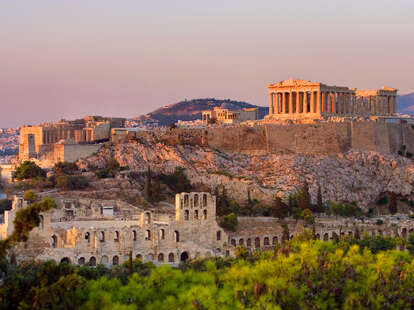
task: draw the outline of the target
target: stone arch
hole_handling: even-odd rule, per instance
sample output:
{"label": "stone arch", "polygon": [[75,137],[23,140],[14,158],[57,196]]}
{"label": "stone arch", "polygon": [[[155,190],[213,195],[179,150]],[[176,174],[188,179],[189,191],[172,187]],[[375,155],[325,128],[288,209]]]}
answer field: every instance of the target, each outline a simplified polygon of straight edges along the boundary
{"label": "stone arch", "polygon": [[158,256],[158,262],[164,262],[164,254],[163,253],[159,253]]}
{"label": "stone arch", "polygon": [[85,263],[85,258],[84,257],[80,257],[78,260],[78,265],[84,265]]}
{"label": "stone arch", "polygon": [[207,206],[207,194],[203,194],[203,208],[206,208]]}
{"label": "stone arch", "polygon": [[278,244],[278,237],[276,236],[275,235],[272,239],[272,244],[274,245]]}
{"label": "stone arch", "polygon": [[231,245],[235,247],[236,245],[236,240],[235,239],[231,239]]}
{"label": "stone arch", "polygon": [[58,244],[58,239],[56,235],[53,235],[50,240],[50,247],[53,248],[57,248]]}
{"label": "stone arch", "polygon": [[328,233],[324,233],[323,237],[323,241],[328,241],[329,239],[329,234]]}
{"label": "stone arch", "polygon": [[200,195],[196,194],[194,196],[194,208],[197,208],[199,205],[199,196]]}
{"label": "stone arch", "polygon": [[217,241],[220,241],[221,239],[221,231],[217,231],[216,236]]}
{"label": "stone arch", "polygon": [[199,214],[198,210],[195,210],[194,213],[194,219],[199,219]]}
{"label": "stone arch", "polygon": [[242,237],[239,241],[239,245],[242,246],[244,245],[244,240]]}
{"label": "stone arch", "polygon": [[144,217],[144,224],[148,224],[147,225],[151,224],[151,213],[149,212],[145,212]]}
{"label": "stone arch", "polygon": [[172,263],[175,262],[175,257],[173,253],[169,253],[168,258],[168,262]]}
{"label": "stone arch", "polygon": [[174,238],[175,242],[179,242],[180,240],[179,233],[176,229],[174,232]]}
{"label": "stone arch", "polygon": [[101,257],[101,264],[107,265],[109,262],[108,256],[105,255]]}
{"label": "stone arch", "polygon": [[320,235],[318,232],[315,236],[316,239],[319,240],[320,240]]}
{"label": "stone arch", "polygon": [[260,239],[261,238],[257,237],[255,239],[255,248],[260,248]]}
{"label": "stone arch", "polygon": [[91,258],[90,256],[89,262],[89,266],[96,266],[96,259],[93,255]]}
{"label": "stone arch", "polygon": [[203,210],[203,220],[207,220],[207,210]]}
{"label": "stone arch", "polygon": [[181,253],[180,257],[180,261],[182,262],[186,262],[189,258],[189,256],[187,252],[185,251]]}
{"label": "stone arch", "polygon": [[60,263],[64,263],[71,264],[71,260],[67,257],[63,257],[60,261]]}
{"label": "stone arch", "polygon": [[189,210],[185,210],[184,213],[184,220],[187,220],[188,222],[189,218]]}
{"label": "stone arch", "polygon": [[142,260],[142,255],[141,254],[137,254],[136,257],[136,259],[142,262],[143,258]]}
{"label": "stone arch", "polygon": [[[113,255],[112,261],[112,265],[119,265],[119,258],[116,254],[114,257]],[[139,255],[140,256],[138,253],[137,257],[137,259]],[[142,258],[141,259],[142,261]]]}
{"label": "stone arch", "polygon": [[190,195],[186,194],[184,196],[184,205],[187,209],[189,206],[189,196]]}
{"label": "stone arch", "polygon": [[165,238],[165,230],[164,229],[160,229],[159,234],[159,238],[160,240],[164,240]]}
{"label": "stone arch", "polygon": [[150,230],[146,230],[145,235],[145,240],[151,240],[151,231]]}
{"label": "stone arch", "polygon": [[151,253],[150,253],[146,255],[145,261],[153,261],[154,259],[154,255]]}
{"label": "stone arch", "polygon": [[114,242],[119,242],[120,238],[119,240],[119,234],[120,236],[119,231],[115,231],[114,236]]}
{"label": "stone arch", "polygon": [[265,237],[263,242],[264,244],[264,246],[269,246],[270,245],[269,240],[269,238],[267,237]]}
{"label": "stone arch", "polygon": [[205,258],[211,258],[212,255],[211,252],[206,252],[205,254]]}
{"label": "stone arch", "polygon": [[137,234],[136,230],[134,230],[132,231],[133,235],[133,241],[136,241],[137,239]]}
{"label": "stone arch", "polygon": [[246,246],[249,247],[251,247],[251,240],[249,237],[246,242]]}

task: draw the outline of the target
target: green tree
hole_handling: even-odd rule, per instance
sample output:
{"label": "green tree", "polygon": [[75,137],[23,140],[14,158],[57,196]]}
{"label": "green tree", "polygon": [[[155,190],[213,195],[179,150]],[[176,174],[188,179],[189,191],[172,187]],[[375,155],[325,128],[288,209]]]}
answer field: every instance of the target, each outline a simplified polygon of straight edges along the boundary
{"label": "green tree", "polygon": [[18,180],[31,179],[40,177],[43,178],[47,175],[46,174],[44,170],[33,162],[31,161],[24,161],[21,165],[16,168],[15,173],[15,178]]}
{"label": "green tree", "polygon": [[230,213],[230,214],[223,216],[220,220],[219,225],[223,228],[232,231],[236,231],[236,230],[238,223],[237,215],[233,213]]}
{"label": "green tree", "polygon": [[305,181],[303,185],[301,195],[299,201],[299,207],[303,210],[310,209],[311,207],[311,199],[310,197],[308,185],[306,181]]}
{"label": "green tree", "polygon": [[282,235],[282,242],[286,242],[289,241],[290,235],[289,228],[286,222],[282,222],[281,224],[282,230],[283,228]]}
{"label": "green tree", "polygon": [[407,250],[411,253],[409,254],[414,255],[414,233],[410,233],[412,234],[409,234],[407,241],[407,246],[406,244]]}
{"label": "green tree", "polygon": [[55,178],[55,186],[58,188],[65,190],[81,190],[87,187],[89,184],[88,180],[83,176],[62,175],[60,175]]}
{"label": "green tree", "polygon": [[38,200],[38,196],[33,190],[29,190],[25,192],[23,196],[23,199],[27,201],[29,204],[33,203]]}
{"label": "green tree", "polygon": [[287,205],[283,203],[281,198],[276,196],[271,207],[271,212],[270,212],[273,217],[277,217],[280,219],[282,219],[288,216],[288,207]]}
{"label": "green tree", "polygon": [[389,210],[391,214],[393,214],[397,213],[398,209],[397,208],[397,198],[395,193],[391,192],[390,194],[389,203]]}
{"label": "green tree", "polygon": [[319,213],[325,212],[324,211],[324,209],[322,197],[321,187],[319,184],[318,188],[317,197],[317,210],[315,210]]}
{"label": "green tree", "polygon": [[78,167],[75,163],[65,162],[59,162],[54,165],[53,170],[57,176],[62,174],[67,175],[72,175],[79,171]]}
{"label": "green tree", "polygon": [[315,224],[315,218],[312,214],[311,210],[310,209],[306,209],[302,211],[302,217],[307,224]]}

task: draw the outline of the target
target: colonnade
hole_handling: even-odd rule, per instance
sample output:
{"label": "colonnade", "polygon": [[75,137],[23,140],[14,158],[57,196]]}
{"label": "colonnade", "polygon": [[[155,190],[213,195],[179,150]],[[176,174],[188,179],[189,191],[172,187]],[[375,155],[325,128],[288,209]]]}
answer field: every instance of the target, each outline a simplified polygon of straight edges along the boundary
{"label": "colonnade", "polygon": [[329,116],[374,115],[391,115],[396,113],[396,96],[392,95],[386,96],[382,95],[372,96],[357,96],[354,91],[320,90],[299,90],[297,91],[278,91],[269,93],[269,99],[270,115],[296,114],[300,115],[307,114],[313,114]]}

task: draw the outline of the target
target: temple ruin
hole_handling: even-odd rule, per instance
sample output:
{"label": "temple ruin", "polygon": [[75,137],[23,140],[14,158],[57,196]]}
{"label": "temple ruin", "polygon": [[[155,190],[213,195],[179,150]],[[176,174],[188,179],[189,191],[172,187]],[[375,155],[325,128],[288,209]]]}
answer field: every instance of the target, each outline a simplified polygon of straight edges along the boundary
{"label": "temple ruin", "polygon": [[391,116],[396,114],[396,107],[397,89],[386,87],[375,90],[361,90],[340,86],[331,86],[318,82],[314,82],[302,80],[291,79],[268,85],[269,103],[269,112],[268,119],[300,119],[304,118],[319,119],[328,119],[334,117],[359,117],[382,116]]}

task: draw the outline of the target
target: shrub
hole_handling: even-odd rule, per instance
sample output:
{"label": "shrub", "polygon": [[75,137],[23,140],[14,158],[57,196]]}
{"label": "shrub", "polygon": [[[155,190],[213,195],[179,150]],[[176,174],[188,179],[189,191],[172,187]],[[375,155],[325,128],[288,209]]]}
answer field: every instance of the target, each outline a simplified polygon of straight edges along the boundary
{"label": "shrub", "polygon": [[385,196],[381,197],[377,202],[377,205],[384,205],[388,203],[388,198]]}
{"label": "shrub", "polygon": [[77,176],[64,175],[56,177],[56,187],[66,190],[78,190],[83,189],[88,186],[88,182],[86,178],[82,176]]}
{"label": "shrub", "polygon": [[65,162],[59,162],[54,165],[53,169],[56,175],[57,174],[63,174],[72,175],[77,172],[79,171],[78,167],[75,163]]}
{"label": "shrub", "polygon": [[172,173],[167,175],[163,174],[160,177],[161,182],[165,184],[171,188],[175,193],[187,192],[191,190],[192,187],[190,182],[184,172],[184,168],[178,167],[176,167],[175,171]]}
{"label": "shrub", "polygon": [[25,192],[23,196],[23,199],[30,203],[34,203],[38,199],[38,195],[32,190],[29,190]]}
{"label": "shrub", "polygon": [[406,152],[406,157],[408,158],[412,158],[413,154],[410,152]]}
{"label": "shrub", "polygon": [[15,174],[15,178],[18,180],[30,179],[39,177],[44,178],[46,175],[45,171],[40,167],[33,162],[31,161],[26,161],[16,168]]}
{"label": "shrub", "polygon": [[223,216],[220,221],[219,224],[222,228],[232,231],[236,231],[237,226],[238,224],[238,220],[236,214],[232,213],[229,214],[224,216]]}

